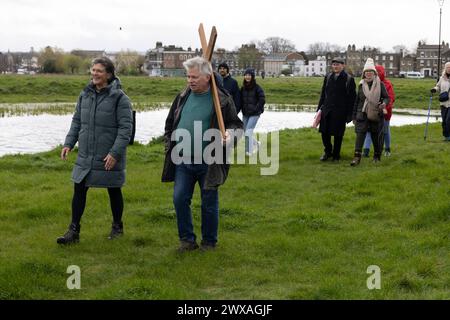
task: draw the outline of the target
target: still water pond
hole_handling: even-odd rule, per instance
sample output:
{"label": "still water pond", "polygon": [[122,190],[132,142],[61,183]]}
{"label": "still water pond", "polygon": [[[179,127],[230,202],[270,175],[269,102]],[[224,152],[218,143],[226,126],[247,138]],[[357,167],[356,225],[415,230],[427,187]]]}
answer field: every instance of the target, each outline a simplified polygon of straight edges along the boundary
{"label": "still water pond", "polygon": [[[7,154],[30,153],[36,153],[50,150],[63,143],[70,126],[72,115],[58,115],[43,114],[39,115],[12,116],[0,118],[0,157]],[[266,132],[279,130],[288,128],[292,129],[305,127],[309,127],[313,121],[314,113],[310,112],[288,111],[265,111],[262,115],[256,127],[256,132]],[[145,144],[153,139],[162,135],[164,131],[164,123],[169,109],[161,109],[152,111],[138,112],[136,116],[136,135],[135,140]],[[427,118],[424,116],[400,115],[395,114],[391,120],[391,126],[396,126],[425,123]],[[439,119],[434,116],[430,118],[430,122],[435,122]]]}

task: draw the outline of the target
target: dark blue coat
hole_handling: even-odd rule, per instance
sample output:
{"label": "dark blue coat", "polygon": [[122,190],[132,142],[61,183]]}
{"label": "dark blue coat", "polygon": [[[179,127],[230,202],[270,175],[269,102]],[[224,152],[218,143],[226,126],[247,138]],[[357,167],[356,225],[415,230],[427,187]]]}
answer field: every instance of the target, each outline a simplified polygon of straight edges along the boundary
{"label": "dark blue coat", "polygon": [[248,89],[243,86],[241,89],[242,112],[244,116],[258,116],[264,112],[265,98],[265,94],[262,88],[256,83],[252,88]]}
{"label": "dark blue coat", "polygon": [[228,77],[223,78],[223,87],[230,93],[233,98],[234,103],[236,108],[236,112],[239,113],[241,110],[241,97],[239,88],[238,83],[235,79],[231,77],[231,75],[226,76]]}
{"label": "dark blue coat", "polygon": [[321,95],[317,110],[321,109],[322,113],[319,131],[322,133],[339,136],[343,136],[345,132],[346,124],[352,120],[353,107],[356,95],[356,87],[354,79],[343,70],[335,80],[333,74],[327,74],[324,78]]}

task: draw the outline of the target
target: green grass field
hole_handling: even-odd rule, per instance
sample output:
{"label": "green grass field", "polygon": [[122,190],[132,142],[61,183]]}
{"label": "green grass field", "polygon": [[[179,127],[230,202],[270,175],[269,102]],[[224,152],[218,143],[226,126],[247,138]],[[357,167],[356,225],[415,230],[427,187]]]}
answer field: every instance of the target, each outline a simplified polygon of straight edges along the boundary
{"label": "green grass field", "polygon": [[[286,130],[280,133],[280,170],[276,176],[261,176],[257,165],[234,165],[227,182],[220,190],[220,213],[219,244],[215,251],[178,254],[175,212],[172,203],[172,184],[159,183],[164,153],[162,144],[136,145],[129,148],[127,184],[124,188],[125,207],[124,220],[125,234],[122,239],[107,241],[111,220],[107,191],[103,189],[91,189],[82,223],[81,243],[67,247],[57,246],[55,238],[65,232],[70,219],[72,190],[70,176],[75,154],[71,154],[68,162],[59,161],[59,149],[34,155],[5,156],[0,158],[0,221],[1,229],[0,254],[0,299],[450,299],[450,201],[450,156],[450,143],[442,143],[440,124],[433,124],[430,128],[428,141],[423,141],[424,125],[392,128],[393,156],[376,165],[366,158],[357,168],[349,167],[355,134],[349,129],[346,134],[340,164],[318,162],[322,151],[320,136],[314,129]],[[68,265],[78,265],[81,269],[81,290],[68,290],[66,285]],[[372,264],[381,268],[381,290],[368,290],[366,270]],[[197,188],[193,202],[194,224],[199,234],[199,194]]]}
{"label": "green grass field", "polygon": [[[89,80],[88,76],[44,75],[31,76],[19,75],[0,75],[0,103],[9,103],[66,102],[75,103],[79,93]],[[319,99],[323,78],[292,78],[275,78],[257,79],[258,83],[263,87],[266,93],[267,103],[274,104],[317,105]],[[184,87],[186,82],[184,78],[158,78],[121,76],[124,89],[136,105],[136,109],[146,108],[150,105],[161,102],[170,103],[179,91]],[[429,79],[424,80],[408,79],[392,79],[397,98],[395,108],[410,108],[427,109],[430,95],[430,88],[434,86],[435,80]],[[237,77],[239,84],[243,82],[242,77]],[[438,108],[436,102],[433,107]]]}

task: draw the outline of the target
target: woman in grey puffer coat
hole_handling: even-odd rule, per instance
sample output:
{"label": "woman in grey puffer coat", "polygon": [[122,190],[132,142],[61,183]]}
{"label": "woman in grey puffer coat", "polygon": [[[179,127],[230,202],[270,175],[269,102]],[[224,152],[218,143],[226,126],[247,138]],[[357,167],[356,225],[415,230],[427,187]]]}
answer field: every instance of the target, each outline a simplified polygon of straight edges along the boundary
{"label": "woman in grey puffer coat", "polygon": [[121,189],[125,181],[126,151],[132,132],[132,114],[130,100],[121,89],[120,81],[115,75],[114,64],[106,57],[93,60],[91,71],[92,79],[86,88],[80,94],[69,132],[65,140],[64,146],[61,152],[61,157],[64,161],[78,140],[78,156],[72,174],[72,179],[74,183],[74,193],[72,203],[72,221],[66,234],[56,240],[58,244],[69,244],[79,241],[80,221],[85,208],[87,191],[89,187],[107,188],[108,190],[113,217],[112,229],[109,238],[112,239],[123,234],[122,214],[123,210],[123,199]]}

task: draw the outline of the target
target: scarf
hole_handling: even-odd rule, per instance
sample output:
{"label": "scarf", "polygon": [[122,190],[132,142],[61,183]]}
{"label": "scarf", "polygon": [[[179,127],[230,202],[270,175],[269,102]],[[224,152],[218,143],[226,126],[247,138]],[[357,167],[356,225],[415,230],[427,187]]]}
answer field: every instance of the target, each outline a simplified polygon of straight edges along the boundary
{"label": "scarf", "polygon": [[363,92],[366,98],[365,102],[364,103],[362,111],[366,113],[369,107],[378,110],[378,105],[380,100],[381,92],[381,88],[380,81],[379,77],[376,76],[373,81],[372,84],[371,88],[369,88],[369,85],[366,79],[361,80]]}

